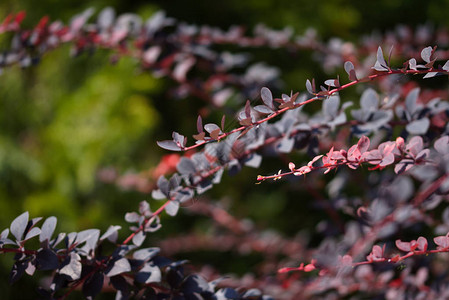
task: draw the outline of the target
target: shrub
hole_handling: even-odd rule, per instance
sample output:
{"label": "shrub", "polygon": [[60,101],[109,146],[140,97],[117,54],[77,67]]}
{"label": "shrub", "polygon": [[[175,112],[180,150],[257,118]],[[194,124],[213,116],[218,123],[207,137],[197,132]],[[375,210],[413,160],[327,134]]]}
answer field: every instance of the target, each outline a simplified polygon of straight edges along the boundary
{"label": "shrub", "polygon": [[[236,112],[238,125],[231,124],[224,115],[207,123],[203,119],[216,116],[197,116],[193,143],[183,134],[173,131],[172,138],[156,142],[161,148],[182,153],[166,155],[154,172],[160,177],[154,182],[142,173],[117,176],[106,169],[99,172],[99,179],[144,192],[151,191],[152,199],[163,201],[154,212],[147,201],[142,201],[137,211],[125,213],[125,221],[131,224],[129,237],[119,239],[120,225],[112,225],[102,233],[99,229],[89,229],[78,232],[55,234],[56,217],[31,218],[27,211],[15,218],[0,236],[0,253],[15,253],[9,282],[14,283],[25,274],[48,271],[49,280],[38,289],[42,298],[63,299],[79,289],[88,300],[111,290],[116,291],[116,299],[140,298],[147,299],[293,299],[321,297],[326,299],[349,298],[444,298],[448,295],[446,256],[440,253],[449,252],[449,209],[446,203],[449,190],[449,151],[447,90],[439,88],[447,82],[440,79],[449,73],[448,53],[445,44],[434,46],[435,42],[448,40],[446,30],[426,30],[416,33],[402,26],[380,39],[367,37],[358,42],[324,43],[309,31],[296,37],[291,30],[274,30],[261,25],[250,35],[237,26],[228,30],[184,24],[159,12],[144,22],[135,14],[116,15],[112,9],[107,8],[100,12],[95,22],[88,23],[94,11],[88,10],[74,17],[68,26],[45,17],[32,29],[21,28],[24,12],[8,16],[0,26],[0,34],[11,34],[11,47],[4,52],[0,62],[5,71],[17,64],[24,68],[37,64],[49,52],[63,44],[70,44],[74,56],[99,49],[111,50],[113,63],[125,55],[134,58],[141,69],[176,82],[169,94],[179,98],[201,98],[208,109],[219,110],[237,103],[243,107]],[[280,186],[297,197],[309,211],[284,212],[286,220],[299,225],[311,223],[310,228],[288,228],[296,234],[292,237],[264,229],[247,220],[236,217],[219,202],[212,202],[203,197],[215,185],[220,185],[227,172],[233,176],[247,167],[265,170],[273,156],[282,160],[281,170],[255,177],[253,181],[275,190]],[[240,49],[267,47],[273,51],[314,52],[314,57],[331,79],[320,80],[308,79],[299,91],[279,95],[275,91],[281,86],[279,70],[264,63],[252,63],[247,54],[219,51],[220,47]],[[257,277],[245,277],[241,280],[225,278],[213,270],[192,270],[187,260],[166,258],[188,250],[212,249],[216,256],[220,248],[237,249],[242,253],[259,252],[263,259]],[[160,241],[161,247],[149,247],[148,238],[161,228],[160,216],[164,213],[174,217],[190,201],[190,213],[208,216],[220,230],[206,236],[188,235]],[[351,92],[360,96],[359,102],[347,100]]]}

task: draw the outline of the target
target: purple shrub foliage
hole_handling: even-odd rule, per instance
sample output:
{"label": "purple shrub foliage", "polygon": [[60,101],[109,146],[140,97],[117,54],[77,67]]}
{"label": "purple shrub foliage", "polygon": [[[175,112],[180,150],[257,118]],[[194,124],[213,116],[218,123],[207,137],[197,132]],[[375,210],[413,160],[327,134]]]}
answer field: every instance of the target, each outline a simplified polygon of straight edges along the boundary
{"label": "purple shrub foliage", "polygon": [[[111,225],[107,230],[92,229],[69,233],[57,233],[56,217],[31,219],[27,211],[15,218],[0,236],[0,253],[15,253],[10,279],[11,285],[25,274],[52,270],[50,285],[38,288],[41,297],[47,299],[64,299],[77,289],[89,300],[109,288],[115,291],[117,300],[138,297],[145,299],[292,299],[362,297],[394,299],[443,299],[449,295],[445,252],[449,252],[449,138],[447,93],[443,99],[407,80],[413,76],[428,80],[449,74],[449,52],[433,38],[448,35],[443,31],[420,30],[419,36],[408,28],[400,27],[382,38],[377,35],[364,37],[359,43],[325,43],[309,31],[299,36],[288,30],[276,31],[261,25],[251,35],[237,25],[228,30],[182,23],[160,12],[145,20],[134,14],[116,15],[112,8],[105,8],[93,19],[93,10],[88,10],[74,17],[68,25],[44,17],[33,29],[21,28],[24,12],[9,16],[0,26],[0,34],[12,34],[11,46],[0,54],[0,66],[5,73],[10,66],[32,67],[61,44],[69,44],[75,56],[94,49],[109,49],[113,62],[123,56],[133,57],[141,69],[177,82],[171,93],[177,98],[196,97],[217,109],[224,107],[230,95],[237,95],[243,105],[237,115],[238,125],[230,129],[224,116],[219,124],[207,123],[200,115],[192,126],[198,131],[191,139],[179,132],[173,132],[172,137],[156,143],[163,149],[182,153],[173,171],[160,176],[151,192],[152,199],[165,202],[154,212],[147,201],[141,202],[138,211],[124,214],[130,233],[122,242],[117,239],[120,226]],[[289,238],[261,231],[250,223],[235,217],[215,203],[201,200],[192,205],[191,212],[209,217],[227,232],[206,239],[193,235],[164,240],[159,247],[148,247],[147,238],[161,228],[161,213],[177,216],[180,206],[220,183],[226,171],[234,175],[245,167],[259,168],[266,156],[288,157],[288,161],[271,175],[260,175],[253,181],[268,185],[270,180],[284,180],[298,183],[301,176],[310,190],[322,190],[321,206],[338,225],[338,234],[325,236],[323,228],[331,226],[329,220],[318,220],[321,225],[308,229],[307,236],[317,231],[324,236],[318,245],[304,237]],[[276,86],[280,81],[279,69],[260,62],[254,62],[244,53],[217,52],[212,45],[232,45],[243,50],[248,47],[269,47],[279,51],[314,51],[316,59],[327,73],[341,71],[340,75],[320,83],[311,78],[298,91],[277,95],[265,86]],[[172,260],[165,257],[195,247],[213,249],[223,248],[259,252],[268,260],[266,277],[225,279],[216,274],[205,275],[185,270],[188,260]],[[347,194],[345,188],[355,176],[370,182],[356,196]],[[342,92],[357,88],[361,99],[348,101]],[[304,108],[316,102],[322,108],[311,112]],[[305,160],[294,160],[292,153],[300,153]],[[29,241],[38,239],[37,247],[28,247]],[[415,237],[401,235],[406,231],[415,233]]]}

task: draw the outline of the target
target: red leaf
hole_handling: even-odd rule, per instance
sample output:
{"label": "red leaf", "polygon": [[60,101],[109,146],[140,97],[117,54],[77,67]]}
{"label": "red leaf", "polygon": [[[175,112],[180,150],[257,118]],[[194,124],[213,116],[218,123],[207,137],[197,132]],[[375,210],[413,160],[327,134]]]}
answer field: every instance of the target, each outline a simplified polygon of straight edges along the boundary
{"label": "red leaf", "polygon": [[247,100],[245,106],[245,115],[246,117],[251,119],[251,109],[250,102],[251,101]]}
{"label": "red leaf", "polygon": [[225,116],[224,114],[221,120],[221,129],[224,133],[225,131],[224,127],[225,125]]}
{"label": "red leaf", "polygon": [[220,132],[220,129],[218,128],[214,130],[210,133],[210,137],[214,139],[214,140],[218,140]]}
{"label": "red leaf", "polygon": [[13,17],[12,13],[11,15],[10,13],[5,19],[2,24],[2,26],[6,26],[5,27],[9,24]]}
{"label": "red leaf", "polygon": [[44,28],[47,24],[49,20],[49,17],[47,16],[43,16],[45,17],[42,17],[36,27],[37,30],[43,30]]}
{"label": "red leaf", "polygon": [[205,134],[205,132],[201,132],[201,133],[194,135],[193,136],[194,139],[197,140],[204,140]]}
{"label": "red leaf", "polygon": [[24,11],[20,11],[15,17],[15,23],[18,25],[20,25],[21,21],[22,22],[26,15],[26,12]]}
{"label": "red leaf", "polygon": [[198,115],[197,122],[197,129],[198,133],[202,133],[203,132],[202,119],[200,115]]}

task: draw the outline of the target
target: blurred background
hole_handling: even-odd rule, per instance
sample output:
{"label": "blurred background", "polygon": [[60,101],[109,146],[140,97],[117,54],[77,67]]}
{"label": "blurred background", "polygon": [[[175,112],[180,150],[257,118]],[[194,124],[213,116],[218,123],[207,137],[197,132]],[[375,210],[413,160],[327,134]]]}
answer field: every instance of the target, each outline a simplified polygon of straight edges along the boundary
{"label": "blurred background", "polygon": [[[4,70],[0,82],[0,228],[6,228],[15,217],[24,211],[29,211],[32,217],[58,216],[58,231],[70,232],[95,227],[103,231],[111,224],[123,225],[121,234],[124,238],[128,230],[122,218],[126,212],[137,210],[139,201],[148,200],[153,209],[160,205],[145,190],[127,189],[124,181],[122,185],[108,183],[107,176],[123,176],[138,173],[150,181],[163,156],[170,153],[157,147],[155,141],[170,138],[172,131],[179,131],[188,136],[195,133],[196,116],[200,111],[209,116],[208,122],[218,122],[222,114],[200,99],[191,96],[185,99],[172,99],[168,91],[177,84],[166,78],[156,78],[149,72],[142,71],[132,58],[122,58],[115,64],[110,64],[110,51],[100,50],[75,57],[70,57],[70,46],[66,45],[51,52],[36,66],[25,69],[15,66]],[[118,0],[58,1],[5,0],[0,2],[0,19],[22,10],[28,13],[22,27],[31,28],[44,16],[68,23],[71,17],[90,7],[98,11],[107,6],[113,7],[118,14],[129,12],[136,13],[145,19],[162,9],[170,17],[191,24],[216,26],[225,30],[235,24],[245,26],[250,34],[257,24],[262,23],[274,29],[291,28],[298,34],[302,34],[309,28],[314,28],[324,41],[336,37],[349,41],[357,41],[364,35],[376,32],[382,33],[400,24],[409,25],[413,28],[425,24],[436,27],[449,25],[449,2],[443,0],[423,1],[415,0],[345,1],[341,0],[313,1],[270,0],[226,1],[122,1]],[[256,175],[272,173],[285,166],[285,161],[274,158],[266,161],[259,170],[246,168],[234,177],[224,176],[223,182],[205,195],[205,201],[222,201],[227,209],[238,218],[249,218],[261,229],[270,228],[288,236],[294,236],[300,228],[317,226],[306,214],[300,221],[295,212],[311,210],[310,204],[298,198],[298,193],[307,194],[284,182],[254,186]],[[254,59],[279,68],[282,84],[271,87],[275,93],[303,90],[306,78],[325,79],[325,75],[312,58],[312,51],[291,54],[284,49],[260,48],[246,48],[243,52],[250,53]],[[262,259],[256,255],[237,256],[230,251],[219,258],[206,251],[179,255],[201,265],[209,262],[223,273],[230,272],[243,275]],[[156,244],[166,238],[193,232],[206,232],[211,225],[207,218],[194,216],[184,209],[174,218],[162,215],[163,229],[147,242]],[[7,284],[8,271],[11,267],[12,259],[0,257],[1,289],[5,299],[32,299],[36,293],[31,289],[29,298],[23,295],[24,287],[36,285],[33,278],[26,277],[11,287]],[[0,50],[9,48],[10,35],[0,35]],[[230,111],[240,108],[240,103],[234,103]]]}

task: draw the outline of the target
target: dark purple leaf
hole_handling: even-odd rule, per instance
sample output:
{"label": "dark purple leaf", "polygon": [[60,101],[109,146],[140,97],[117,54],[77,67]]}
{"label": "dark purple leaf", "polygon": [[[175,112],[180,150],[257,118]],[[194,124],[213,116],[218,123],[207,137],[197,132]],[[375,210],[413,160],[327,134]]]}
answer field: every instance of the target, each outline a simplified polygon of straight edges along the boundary
{"label": "dark purple leaf", "polygon": [[325,81],[324,84],[325,84],[332,87],[338,87],[340,86],[339,81],[338,79],[329,79]]}
{"label": "dark purple leaf", "polygon": [[204,129],[211,134],[212,134],[212,132],[216,131],[220,132],[220,127],[218,127],[218,125],[210,123],[205,125],[204,124]]}
{"label": "dark purple leaf", "polygon": [[21,278],[28,266],[29,262],[30,261],[16,261],[13,265],[10,275],[9,283],[12,284],[14,283]]}
{"label": "dark purple leaf", "polygon": [[419,162],[420,161],[424,160],[429,156],[430,150],[428,149],[424,149],[418,153],[415,159]]}
{"label": "dark purple leaf", "polygon": [[[139,208],[138,210],[141,215],[147,216],[151,214],[151,211],[149,203],[146,201],[143,201],[139,202]],[[170,184],[169,185],[170,187]]]}
{"label": "dark purple leaf", "polygon": [[99,272],[95,272],[95,273],[84,281],[82,288],[82,292],[84,296],[85,296],[87,300],[91,300],[95,298],[101,291],[103,287],[104,278],[103,274]]}
{"label": "dark purple leaf", "polygon": [[161,228],[160,219],[157,215],[153,220],[154,221],[145,223],[144,232],[154,232],[160,229]]}
{"label": "dark purple leaf", "polygon": [[174,141],[170,140],[166,140],[164,141],[157,141],[157,145],[162,148],[167,150],[174,151],[181,151],[182,148],[175,143]]}
{"label": "dark purple leaf", "polygon": [[118,235],[118,230],[122,229],[121,228],[121,226],[117,225],[113,226],[112,224],[108,229],[100,238],[101,241],[107,239],[113,243],[114,243],[117,241]]}
{"label": "dark purple leaf", "polygon": [[352,62],[350,61],[346,61],[344,64],[344,68],[348,75],[349,75],[351,70],[354,70],[354,66]]}
{"label": "dark purple leaf", "polygon": [[259,168],[260,165],[262,160],[262,156],[256,153],[252,153],[245,161],[244,164],[247,166],[255,168]]}
{"label": "dark purple leaf", "polygon": [[397,164],[396,165],[394,170],[396,174],[401,174],[407,171],[414,166],[414,164],[412,160],[407,159],[403,159]]}
{"label": "dark purple leaf", "polygon": [[251,299],[253,298],[260,299],[258,298],[262,297],[262,292],[258,289],[253,288],[248,290],[242,295],[243,298],[247,298]]}
{"label": "dark purple leaf", "polygon": [[198,115],[197,122],[197,129],[198,133],[202,133],[203,131],[202,119],[200,115]]}
{"label": "dark purple leaf", "polygon": [[206,132],[201,132],[201,133],[194,135],[193,136],[194,139],[198,141],[200,141],[204,140],[206,134],[204,133]]}
{"label": "dark purple leaf", "polygon": [[[181,182],[181,180],[178,174],[176,173],[170,178],[168,187],[169,191],[172,191],[178,188]],[[149,209],[149,204],[146,202],[144,202],[147,206],[148,207],[146,211],[150,210]]]}
{"label": "dark purple leaf", "polygon": [[425,48],[421,51],[421,57],[425,62],[430,63],[431,59],[431,55],[433,54],[433,48],[430,46],[429,46]]}
{"label": "dark purple leaf", "polygon": [[148,261],[152,259],[154,257],[160,252],[160,248],[154,247],[150,248],[146,248],[138,250],[133,253],[133,258],[137,260]]}
{"label": "dark purple leaf", "polygon": [[244,110],[246,118],[252,119],[251,118],[251,109],[250,102],[251,101],[247,100],[245,105],[245,109]]}
{"label": "dark purple leaf", "polygon": [[168,198],[167,197],[161,190],[157,189],[158,190],[153,190],[151,194],[152,198],[156,200],[160,200]]}
{"label": "dark purple leaf", "polygon": [[354,66],[351,61],[347,61],[346,63],[345,61],[344,68],[347,73],[348,73],[349,79],[351,81],[357,81],[358,79],[355,72]]}
{"label": "dark purple leaf", "polygon": [[221,288],[215,293],[215,297],[218,299],[231,299],[229,300],[239,299],[240,297],[238,293],[238,292],[231,288]]}
{"label": "dark purple leaf", "polygon": [[191,293],[196,293],[200,294],[206,292],[213,292],[211,291],[208,282],[203,278],[198,275],[194,274],[187,277],[181,285],[181,289],[184,293],[193,294]]}
{"label": "dark purple leaf", "polygon": [[176,263],[171,263],[168,267],[166,271],[166,279],[171,288],[178,288],[184,278],[183,270],[182,266],[177,266]]}
{"label": "dark purple leaf", "polygon": [[139,247],[141,246],[144,241],[146,237],[146,236],[144,232],[141,231],[134,235],[134,237],[132,239],[133,244]]}
{"label": "dark purple leaf", "polygon": [[224,133],[225,131],[225,115],[223,115],[221,121],[221,129]]}
{"label": "dark purple leaf", "polygon": [[307,91],[311,94],[315,94],[316,93],[315,82],[313,78],[312,83],[307,79],[306,83],[306,87]]}
{"label": "dark purple leaf", "polygon": [[98,229],[90,229],[79,232],[77,235],[76,242],[79,245],[85,242],[87,247],[86,251],[89,251],[95,249],[100,235],[100,230]]}
{"label": "dark purple leaf", "polygon": [[157,186],[162,193],[167,197],[169,196],[170,189],[169,188],[169,183],[167,179],[162,175],[158,178],[157,185]]}
{"label": "dark purple leaf", "polygon": [[173,141],[180,147],[185,147],[187,141],[186,137],[176,132],[174,132],[172,133]]}
{"label": "dark purple leaf", "polygon": [[415,112],[416,112],[417,108],[417,101],[420,91],[420,89],[419,88],[415,88],[407,94],[405,102],[405,106],[406,110],[412,117]]}
{"label": "dark purple leaf", "polygon": [[337,116],[338,110],[340,103],[340,98],[337,96],[330,96],[328,99],[323,101],[323,111],[325,115],[330,117],[333,119]]}
{"label": "dark purple leaf", "polygon": [[446,62],[443,66],[442,69],[449,72],[449,60],[447,61]]}
{"label": "dark purple leaf", "polygon": [[22,238],[28,223],[29,216],[28,212],[24,212],[13,220],[10,226],[10,232],[19,242]]}
{"label": "dark purple leaf", "polygon": [[379,105],[379,97],[377,93],[372,89],[368,87],[363,93],[360,100],[360,104],[362,109],[365,114],[369,114],[369,113],[377,110]]}
{"label": "dark purple leaf", "polygon": [[409,133],[417,135],[424,135],[428,130],[430,126],[430,120],[427,118],[423,118],[418,120],[417,120],[410,122],[412,123],[407,124],[406,129]]}
{"label": "dark purple leaf", "polygon": [[55,247],[56,246],[65,239],[66,235],[66,233],[59,233],[55,239],[51,242],[52,247]]}
{"label": "dark purple leaf", "polygon": [[266,106],[273,110],[275,109],[273,103],[273,99],[271,91],[268,88],[264,87],[261,90],[261,97],[263,101]]}
{"label": "dark purple leaf", "polygon": [[47,249],[42,249],[37,253],[36,258],[36,265],[37,269],[42,270],[53,270],[57,269],[59,265],[59,261],[57,256],[55,252],[53,250]]}
{"label": "dark purple leaf", "polygon": [[165,206],[165,210],[169,216],[175,216],[177,213],[179,209],[179,202],[175,201],[171,201]]}
{"label": "dark purple leaf", "polygon": [[56,227],[57,222],[57,218],[53,216],[52,216],[48,218],[47,218],[42,225],[41,229],[41,233],[39,239],[40,242],[49,241],[50,241]]}
{"label": "dark purple leaf", "polygon": [[14,244],[16,243],[7,238],[9,234],[9,229],[6,229],[2,231],[0,235],[0,249],[3,245]]}
{"label": "dark purple leaf", "polygon": [[245,118],[247,119],[243,119],[239,120],[239,123],[243,126],[250,126],[252,123],[252,119],[250,118]]}
{"label": "dark purple leaf", "polygon": [[67,248],[73,245],[74,242],[77,236],[77,233],[76,232],[72,232],[68,234],[67,235],[64,241],[65,241],[66,245]]}
{"label": "dark purple leaf", "polygon": [[76,280],[80,278],[82,269],[81,258],[77,253],[73,252],[71,252],[69,257],[65,260],[62,266],[59,271],[59,274],[68,276],[71,280]]}
{"label": "dark purple leaf", "polygon": [[438,75],[442,75],[442,73],[434,72],[430,72],[426,74],[425,74],[423,78],[424,79],[432,78]]}
{"label": "dark purple leaf", "polygon": [[29,231],[28,231],[24,238],[24,241],[28,240],[40,234],[41,233],[41,229],[37,228],[38,227],[34,227]]}
{"label": "dark purple leaf", "polygon": [[218,140],[221,132],[222,131],[218,128],[214,130],[210,133],[210,137],[215,140]]}
{"label": "dark purple leaf", "polygon": [[437,151],[439,153],[443,155],[448,154],[449,152],[449,136],[444,136],[435,141],[434,146],[434,147]]}
{"label": "dark purple leaf", "polygon": [[292,151],[295,142],[293,138],[283,138],[277,146],[277,150],[282,153],[289,153]]}
{"label": "dark purple leaf", "polygon": [[146,263],[139,271],[135,276],[136,281],[138,282],[147,284],[153,282],[160,282],[162,277],[161,274],[160,268],[151,263]]}
{"label": "dark purple leaf", "polygon": [[273,113],[273,110],[268,107],[264,105],[258,105],[254,107],[254,111],[255,110],[260,113],[265,114],[269,114]]}
{"label": "dark purple leaf", "polygon": [[394,46],[392,45],[389,51],[388,60],[388,65],[390,65],[391,61],[391,59],[393,51]]}
{"label": "dark purple leaf", "polygon": [[125,300],[129,299],[130,292],[129,289],[129,285],[125,279],[121,276],[113,276],[109,278],[111,283],[114,288],[118,291],[115,299],[120,300]]}
{"label": "dark purple leaf", "polygon": [[192,161],[192,160],[186,157],[182,157],[176,167],[179,173],[183,175],[193,174],[197,172],[195,165]]}
{"label": "dark purple leaf", "polygon": [[383,52],[380,46],[379,45],[377,52],[377,59],[374,67],[372,68],[378,71],[388,71],[389,69],[387,64],[384,58],[383,53]]}
{"label": "dark purple leaf", "polygon": [[110,268],[105,274],[106,275],[109,277],[115,276],[123,273],[131,271],[131,266],[128,260],[129,259],[127,259],[123,257],[113,262],[112,266]]}
{"label": "dark purple leaf", "polygon": [[134,212],[130,212],[125,214],[125,221],[129,223],[135,223],[139,222],[139,221],[141,217],[138,213]]}
{"label": "dark purple leaf", "polygon": [[417,71],[417,66],[418,68],[416,60],[413,58],[408,61],[409,67],[410,70],[414,70]]}

